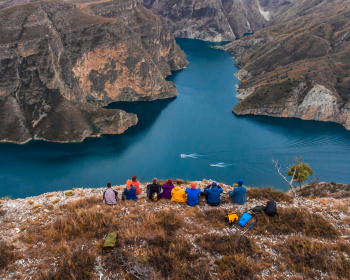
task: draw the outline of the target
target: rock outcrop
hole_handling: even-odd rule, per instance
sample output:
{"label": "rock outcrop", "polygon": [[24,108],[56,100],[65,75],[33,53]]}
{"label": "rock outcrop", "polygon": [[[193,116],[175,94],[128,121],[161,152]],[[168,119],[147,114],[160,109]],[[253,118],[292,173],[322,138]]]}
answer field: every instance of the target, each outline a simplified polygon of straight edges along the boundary
{"label": "rock outcrop", "polygon": [[81,141],[86,137],[120,133],[137,123],[137,116],[118,110],[106,110],[100,106],[119,101],[152,100],[176,96],[177,92],[174,84],[163,79],[174,70],[181,69],[188,64],[182,51],[176,43],[164,19],[153,14],[136,1],[109,0],[105,1],[77,0],[66,2],[51,0],[45,0],[24,4],[20,1],[2,1],[3,8],[0,12],[0,141],[23,143],[32,139],[64,142]]}
{"label": "rock outcrop", "polygon": [[281,6],[274,12],[271,21],[275,24],[242,39],[234,41],[222,48],[236,55],[237,66],[241,68],[237,76],[241,81],[238,91],[238,97],[242,99],[232,111],[238,115],[246,114],[265,115],[279,117],[295,117],[308,120],[328,121],[338,123],[350,130],[350,21],[350,0],[343,1],[337,0],[332,2],[326,1],[302,1],[287,3]]}
{"label": "rock outcrop", "polygon": [[193,38],[210,41],[231,41],[238,37],[242,37],[245,33],[250,33],[260,29],[267,25],[269,21],[268,10],[274,8],[278,3],[273,4],[263,3],[267,8],[263,8],[260,3],[265,1],[250,0],[246,1],[222,0],[192,0],[188,1],[180,0],[143,0],[144,5],[156,13],[166,18],[173,32],[175,37]]}

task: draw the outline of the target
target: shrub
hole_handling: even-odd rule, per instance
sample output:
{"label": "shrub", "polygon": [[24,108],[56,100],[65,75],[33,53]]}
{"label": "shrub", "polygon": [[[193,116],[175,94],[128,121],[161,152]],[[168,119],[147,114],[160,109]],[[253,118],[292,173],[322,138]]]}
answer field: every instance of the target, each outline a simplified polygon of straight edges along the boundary
{"label": "shrub", "polygon": [[255,274],[254,270],[252,266],[248,261],[246,255],[238,254],[235,255],[225,256],[219,260],[214,261],[218,266],[218,272],[220,276],[220,279],[228,279],[226,280],[233,279],[253,279]]}
{"label": "shrub", "polygon": [[69,197],[74,195],[74,192],[72,191],[67,191],[66,193],[65,191],[65,196]]}
{"label": "shrub", "polygon": [[2,269],[4,268],[14,261],[17,257],[17,256],[14,250],[15,249],[14,246],[10,245],[8,245],[4,242],[0,242],[0,269]]}
{"label": "shrub", "polygon": [[278,216],[271,217],[266,215],[263,213],[257,215],[257,222],[251,231],[255,230],[255,234],[260,234],[264,235],[269,234],[282,234],[301,233],[311,237],[336,238],[340,235],[337,229],[321,216],[317,214],[310,213],[307,209],[285,208],[278,208]]}
{"label": "shrub", "polygon": [[172,239],[172,241],[167,250],[165,250],[156,246],[151,246],[148,251],[147,255],[149,259],[148,262],[153,266],[157,268],[165,278],[178,279],[193,279],[195,276],[195,274],[191,267],[197,260],[199,256],[195,253],[191,253],[191,245],[185,238],[181,237],[177,237]]}
{"label": "shrub", "polygon": [[261,189],[255,188],[249,188],[247,191],[247,197],[252,198],[250,199],[267,200],[273,200],[277,202],[287,202],[291,203],[293,202],[293,198],[289,195],[280,191],[278,191],[272,188],[273,187],[269,187],[267,188],[259,188]]}
{"label": "shrub", "polygon": [[343,254],[336,251],[329,245],[326,243],[316,241],[312,241],[307,238],[297,237],[292,237],[287,239],[283,245],[279,249],[283,254],[286,259],[284,263],[288,265],[290,269],[303,273],[308,277],[313,278],[317,278],[321,277],[319,271],[326,272],[330,275],[336,274],[337,278],[350,279],[350,261],[345,258]]}

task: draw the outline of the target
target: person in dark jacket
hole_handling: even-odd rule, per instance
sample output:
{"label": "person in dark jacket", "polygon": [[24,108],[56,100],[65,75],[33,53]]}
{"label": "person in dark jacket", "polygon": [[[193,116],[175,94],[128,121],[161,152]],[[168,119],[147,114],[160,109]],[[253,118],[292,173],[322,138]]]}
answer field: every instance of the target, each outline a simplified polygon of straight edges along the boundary
{"label": "person in dark jacket", "polygon": [[168,199],[170,200],[171,198],[171,192],[174,187],[173,182],[172,184],[172,180],[168,179],[166,183],[163,185],[162,186],[163,191],[162,192],[160,195],[161,198]]}
{"label": "person in dark jacket", "polygon": [[136,191],[136,187],[132,185],[131,184],[130,188],[126,187],[123,192],[122,196],[122,200],[135,200],[136,202],[137,198]]}
{"label": "person in dark jacket", "polygon": [[205,197],[207,201],[207,203],[211,206],[217,206],[220,204],[221,200],[220,196],[223,191],[223,189],[219,186],[218,186],[216,182],[214,182],[210,185],[206,186],[206,187],[204,190]]}
{"label": "person in dark jacket", "polygon": [[197,183],[196,182],[192,182],[191,184],[191,188],[186,188],[187,198],[187,202],[189,206],[194,206],[199,204],[199,195],[201,194],[201,190],[196,188]]}
{"label": "person in dark jacket", "polygon": [[117,191],[112,189],[111,186],[111,182],[107,183],[107,189],[104,191],[103,196],[103,203],[107,204],[108,205],[115,205],[117,203],[118,197],[118,193]]}
{"label": "person in dark jacket", "polygon": [[244,187],[243,186],[243,180],[241,179],[239,180],[238,181],[238,186],[233,189],[233,190],[229,192],[229,194],[233,203],[242,205],[245,204],[246,198],[247,189]]}
{"label": "person in dark jacket", "polygon": [[153,177],[152,184],[147,185],[147,194],[148,198],[154,201],[160,200],[158,199],[160,198],[161,186],[157,183],[157,179]]}

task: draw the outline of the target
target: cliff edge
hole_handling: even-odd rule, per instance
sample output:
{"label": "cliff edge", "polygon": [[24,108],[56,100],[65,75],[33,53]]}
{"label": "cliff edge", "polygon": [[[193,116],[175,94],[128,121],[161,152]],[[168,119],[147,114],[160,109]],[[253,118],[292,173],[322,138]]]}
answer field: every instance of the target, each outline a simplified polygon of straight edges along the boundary
{"label": "cliff edge", "polygon": [[237,66],[241,69],[236,76],[241,80],[238,90],[238,96],[241,100],[232,111],[238,115],[250,114],[280,117],[293,117],[310,120],[333,122],[343,125],[346,129],[350,129],[350,21],[350,0],[343,1],[337,0],[332,2],[326,1],[295,1],[287,3],[276,10],[270,26],[242,39],[234,41],[222,48],[236,55]]}
{"label": "cliff edge", "polygon": [[8,1],[1,6],[0,13],[0,141],[23,143],[33,139],[62,142],[82,141],[86,137],[98,136],[102,134],[119,134],[138,122],[136,115],[119,110],[108,110],[100,107],[112,102],[121,101],[152,100],[176,96],[177,92],[174,84],[165,80],[166,76],[188,64],[182,51],[176,43],[165,21],[146,9],[136,1],[124,1],[120,0],[110,1],[77,0],[66,2],[52,0],[34,1]]}
{"label": "cliff edge", "polygon": [[[213,207],[206,204],[204,197],[200,197],[199,205],[193,207],[163,199],[157,202],[151,201],[145,196],[146,184],[141,184],[142,191],[137,201],[118,201],[114,207],[102,204],[102,194],[104,189],[74,189],[70,191],[47,193],[39,196],[13,200],[0,200],[0,221],[2,226],[0,230],[0,278],[5,279],[191,279],[350,279],[350,250],[349,239],[350,201],[349,197],[350,185],[321,183],[300,193],[304,198],[294,199],[288,195],[270,188],[258,189],[248,189],[246,205],[237,205],[230,202],[227,192],[231,190],[230,186],[221,184],[224,190],[221,206]],[[230,227],[225,221],[225,215],[230,212],[236,212],[239,217],[253,207],[266,204],[266,200],[272,199],[277,202],[278,216],[271,217],[262,212],[255,215],[244,228],[234,224]],[[115,248],[109,253],[101,251],[104,241],[108,232],[117,232],[118,236]],[[173,180],[183,188],[189,187],[189,183],[179,180]],[[212,181],[203,180],[196,185],[202,189]],[[125,185],[112,187],[118,192],[119,200]],[[326,196],[330,189],[332,196]]]}

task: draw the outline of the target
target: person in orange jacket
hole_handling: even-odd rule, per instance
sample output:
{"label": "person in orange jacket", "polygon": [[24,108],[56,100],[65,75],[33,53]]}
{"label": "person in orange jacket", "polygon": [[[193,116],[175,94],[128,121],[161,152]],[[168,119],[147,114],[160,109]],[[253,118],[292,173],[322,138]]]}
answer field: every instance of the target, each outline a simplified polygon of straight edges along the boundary
{"label": "person in orange jacket", "polygon": [[186,202],[187,200],[187,195],[184,189],[183,189],[179,186],[177,186],[173,188],[171,192],[171,201],[180,202]]}
{"label": "person in orange jacket", "polygon": [[131,180],[127,180],[126,185],[127,185],[127,189],[130,189],[131,185],[135,186],[136,190],[136,195],[137,195],[141,194],[140,183],[141,182],[137,181],[137,177],[138,176],[134,175]]}

